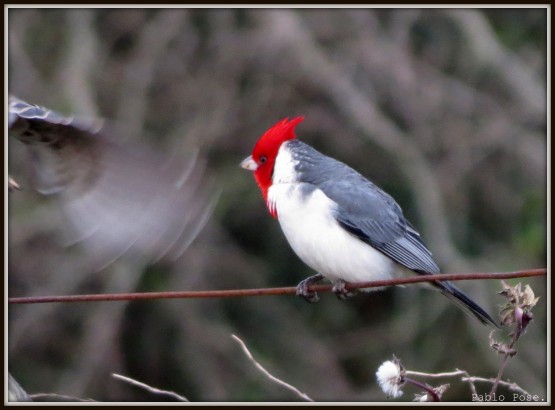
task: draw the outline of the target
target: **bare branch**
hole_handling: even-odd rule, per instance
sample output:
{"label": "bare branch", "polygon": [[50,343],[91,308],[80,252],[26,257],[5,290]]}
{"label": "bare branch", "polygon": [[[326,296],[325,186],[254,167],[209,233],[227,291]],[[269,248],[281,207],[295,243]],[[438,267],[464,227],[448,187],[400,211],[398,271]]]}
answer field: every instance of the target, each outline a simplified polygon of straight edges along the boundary
{"label": "bare branch", "polygon": [[153,394],[160,395],[165,395],[175,399],[179,401],[188,402],[189,400],[182,396],[174,392],[165,390],[158,389],[141,382],[135,380],[126,376],[121,375],[113,373],[112,377],[143,389]]}
{"label": "bare branch", "polygon": [[240,338],[235,335],[231,335],[232,338],[239,343],[244,352],[249,359],[255,366],[258,369],[266,376],[271,380],[291,391],[296,394],[304,400],[309,401],[314,401],[310,397],[293,386],[279,379],[272,375],[261,365],[255,360],[250,352],[244,343]]}

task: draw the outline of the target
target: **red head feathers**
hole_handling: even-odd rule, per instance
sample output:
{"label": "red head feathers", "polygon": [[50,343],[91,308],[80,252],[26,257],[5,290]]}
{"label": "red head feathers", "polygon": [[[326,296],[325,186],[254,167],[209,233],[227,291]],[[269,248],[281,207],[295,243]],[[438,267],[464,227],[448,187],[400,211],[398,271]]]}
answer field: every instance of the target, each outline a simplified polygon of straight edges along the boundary
{"label": "red head feathers", "polygon": [[277,154],[282,143],[295,138],[294,130],[297,125],[304,120],[304,117],[297,117],[291,120],[285,118],[273,126],[264,133],[257,142],[253,150],[252,155],[245,159],[240,165],[244,168],[254,171],[255,178],[265,200],[267,200],[267,194],[272,182],[272,174]]}

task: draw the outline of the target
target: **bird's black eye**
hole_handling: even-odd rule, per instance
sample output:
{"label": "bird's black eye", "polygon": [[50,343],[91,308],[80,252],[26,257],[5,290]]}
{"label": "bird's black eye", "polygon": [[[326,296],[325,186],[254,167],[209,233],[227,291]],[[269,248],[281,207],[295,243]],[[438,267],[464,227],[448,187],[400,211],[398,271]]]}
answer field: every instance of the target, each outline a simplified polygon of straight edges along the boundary
{"label": "bird's black eye", "polygon": [[265,156],[261,156],[259,159],[260,164],[262,164],[266,163],[267,159],[267,157]]}

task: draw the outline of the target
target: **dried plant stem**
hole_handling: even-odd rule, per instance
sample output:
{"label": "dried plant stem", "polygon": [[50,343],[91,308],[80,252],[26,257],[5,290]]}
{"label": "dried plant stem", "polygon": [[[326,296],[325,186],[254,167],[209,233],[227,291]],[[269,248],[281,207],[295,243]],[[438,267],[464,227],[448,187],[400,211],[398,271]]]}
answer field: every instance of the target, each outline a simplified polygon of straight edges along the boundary
{"label": "dried plant stem", "polygon": [[438,378],[443,378],[452,377],[463,376],[461,380],[468,382],[473,395],[477,395],[477,391],[473,381],[474,378],[469,375],[467,371],[457,369],[453,372],[433,373],[427,373],[414,371],[406,370],[406,375],[425,377]]}
{"label": "dried plant stem", "polygon": [[405,372],[407,375],[424,377],[439,378],[450,377],[454,377],[462,375],[464,376],[468,376],[468,373],[465,371],[457,369],[457,370],[452,372],[434,373],[429,373],[407,370]]}
{"label": "dried plant stem", "polygon": [[440,402],[441,400],[437,393],[436,393],[432,387],[426,384],[410,378],[405,378],[406,383],[412,384],[413,385],[427,392],[430,396],[433,402]]}
{"label": "dried plant stem", "polygon": [[293,386],[279,379],[272,375],[261,365],[255,360],[243,341],[235,335],[230,336],[240,345],[245,354],[248,358],[255,366],[258,369],[267,377],[278,384],[293,392],[304,400],[309,401],[314,401],[310,397]]}
{"label": "dried plant stem", "polygon": [[[498,384],[504,386],[513,391],[520,393],[524,395],[531,395],[530,393],[522,388],[517,384],[513,382],[504,381],[499,379]],[[494,383],[496,379],[490,378],[483,378],[479,377],[469,376],[462,379],[463,381],[474,382],[481,382]]]}
{"label": "dried plant stem", "polygon": [[[500,383],[502,375],[503,374],[506,367],[511,356],[509,353],[505,353],[500,367],[497,375],[495,379],[494,380],[490,394],[494,395],[497,389],[497,388]],[[513,339],[509,346],[510,349],[513,349],[516,342],[517,337],[513,337]]]}
{"label": "dried plant stem", "polygon": [[464,370],[456,369],[456,371],[439,373],[428,373],[408,370],[404,371],[406,375],[423,377],[438,378],[444,378],[462,376],[461,381],[469,383],[472,394],[477,396],[477,391],[474,382],[483,382],[505,386],[511,390],[526,395],[532,395],[515,383],[507,381],[500,380],[500,378],[508,361],[507,355],[506,355],[496,378],[486,378],[470,376],[468,372]]}

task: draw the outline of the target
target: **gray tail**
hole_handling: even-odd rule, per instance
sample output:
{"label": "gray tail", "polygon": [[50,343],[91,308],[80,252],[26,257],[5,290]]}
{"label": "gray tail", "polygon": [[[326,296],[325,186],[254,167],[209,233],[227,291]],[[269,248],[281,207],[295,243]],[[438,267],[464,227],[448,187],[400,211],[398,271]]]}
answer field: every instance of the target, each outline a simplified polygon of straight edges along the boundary
{"label": "gray tail", "polygon": [[483,309],[469,297],[450,282],[443,281],[445,282],[434,282],[434,285],[441,290],[442,294],[449,298],[452,301],[462,308],[464,312],[470,314],[478,319],[482,323],[491,325],[495,327],[499,327],[493,318]]}

